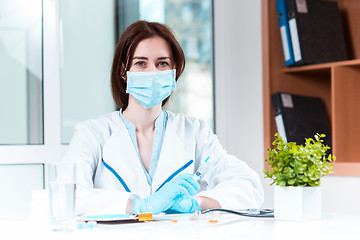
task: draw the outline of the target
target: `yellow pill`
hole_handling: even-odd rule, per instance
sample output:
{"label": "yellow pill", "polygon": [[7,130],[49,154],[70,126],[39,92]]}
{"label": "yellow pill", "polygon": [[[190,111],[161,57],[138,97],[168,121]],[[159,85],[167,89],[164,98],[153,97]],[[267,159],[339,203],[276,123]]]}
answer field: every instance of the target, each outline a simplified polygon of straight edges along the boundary
{"label": "yellow pill", "polygon": [[209,223],[217,223],[219,221],[215,219],[210,219],[209,221],[208,219]]}
{"label": "yellow pill", "polygon": [[139,221],[144,221],[153,220],[152,213],[139,213],[138,216]]}
{"label": "yellow pill", "polygon": [[172,219],[171,221],[175,223],[179,222],[178,221],[177,219]]}

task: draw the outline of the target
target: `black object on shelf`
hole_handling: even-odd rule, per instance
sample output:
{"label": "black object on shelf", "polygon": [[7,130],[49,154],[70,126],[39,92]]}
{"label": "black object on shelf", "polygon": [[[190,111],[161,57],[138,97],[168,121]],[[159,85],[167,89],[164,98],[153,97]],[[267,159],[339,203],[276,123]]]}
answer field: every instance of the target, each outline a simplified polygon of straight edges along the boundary
{"label": "black object on shelf", "polygon": [[[316,133],[327,135],[323,140],[325,145],[331,146],[331,133],[328,119],[326,114],[325,105],[322,99],[317,97],[310,97],[291,94],[287,93],[278,92],[272,95],[272,102],[275,114],[275,120],[278,133],[289,142],[295,142],[298,144],[305,144],[305,138],[313,138]],[[331,154],[331,151],[327,152]]]}
{"label": "black object on shelf", "polygon": [[349,58],[339,8],[337,2],[324,1],[318,0],[285,0],[287,5],[289,25],[295,65],[301,65],[321,63],[348,60]]}

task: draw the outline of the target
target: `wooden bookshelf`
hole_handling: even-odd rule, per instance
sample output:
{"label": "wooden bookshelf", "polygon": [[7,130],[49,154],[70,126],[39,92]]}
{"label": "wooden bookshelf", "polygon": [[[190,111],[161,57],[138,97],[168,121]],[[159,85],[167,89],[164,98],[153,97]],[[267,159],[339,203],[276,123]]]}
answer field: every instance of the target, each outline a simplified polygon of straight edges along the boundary
{"label": "wooden bookshelf", "polygon": [[320,97],[324,99],[327,114],[331,124],[332,138],[332,147],[333,153],[337,158],[334,169],[334,175],[349,176],[360,176],[360,13],[360,1],[350,0],[337,0],[341,12],[347,44],[350,56],[352,60],[295,67],[286,68],[283,55],[275,0],[262,0],[262,33],[263,55],[263,83],[264,143],[265,153],[264,157],[267,158],[267,153],[266,149],[271,147],[276,129],[275,120],[271,100],[271,95],[276,92],[286,92],[300,95]]}

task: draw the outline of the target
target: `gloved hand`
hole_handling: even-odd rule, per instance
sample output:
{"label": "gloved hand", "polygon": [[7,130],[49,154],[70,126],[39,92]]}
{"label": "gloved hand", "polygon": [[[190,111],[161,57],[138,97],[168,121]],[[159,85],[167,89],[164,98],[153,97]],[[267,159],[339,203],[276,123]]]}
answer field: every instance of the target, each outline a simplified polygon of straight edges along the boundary
{"label": "gloved hand", "polygon": [[176,202],[177,198],[181,198],[183,196],[191,196],[195,195],[200,188],[199,184],[195,181],[192,174],[181,174],[173,179],[169,182],[164,185],[161,189],[154,193],[150,196],[146,198],[138,198],[132,199],[133,205],[131,210],[135,214],[146,212],[151,212],[154,214],[158,214],[170,208]]}
{"label": "gloved hand", "polygon": [[179,196],[175,199],[175,203],[169,208],[169,212],[192,213],[196,211],[200,211],[202,210],[194,196],[188,195],[181,195],[183,196]]}

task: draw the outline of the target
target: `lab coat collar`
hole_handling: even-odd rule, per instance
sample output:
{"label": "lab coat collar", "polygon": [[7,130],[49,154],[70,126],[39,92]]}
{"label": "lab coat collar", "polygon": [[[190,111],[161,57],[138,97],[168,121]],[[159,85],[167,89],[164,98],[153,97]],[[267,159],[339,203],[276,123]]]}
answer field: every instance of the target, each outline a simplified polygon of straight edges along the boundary
{"label": "lab coat collar", "polygon": [[[162,147],[156,171],[153,179],[152,186],[149,186],[137,154],[127,130],[123,122],[119,121],[119,127],[118,131],[114,132],[105,145],[103,149],[103,159],[123,180],[130,189],[132,193],[137,194],[141,197],[145,197],[156,191],[167,179],[184,166],[188,166],[180,173],[193,173],[194,164],[188,164],[192,159],[186,152],[182,141],[177,134],[176,129],[177,127],[175,121],[169,118],[167,123],[166,130]],[[115,177],[114,175],[115,181],[119,181]],[[107,168],[105,171],[109,171]],[[118,184],[121,185],[120,181]]]}
{"label": "lab coat collar", "polygon": [[176,131],[177,127],[174,121],[172,121],[172,118],[169,118],[167,123],[166,130],[162,147],[156,171],[153,180],[152,188],[152,192],[154,192],[171,176],[175,177],[173,173],[193,173],[194,163],[190,164],[191,158],[186,152],[184,147],[184,143],[179,137]]}
{"label": "lab coat collar", "polygon": [[[146,196],[150,193],[146,177],[142,170],[142,167],[135,149],[133,145],[129,134],[123,122],[124,121],[118,121],[119,126],[118,130],[113,132],[111,136],[105,144],[103,148],[103,161],[117,173],[122,179],[130,190],[130,191],[138,194],[141,196]],[[114,176],[114,181],[117,181],[120,187],[119,188],[120,190],[122,185],[118,179]],[[108,167],[106,167],[105,171],[110,171]]]}

